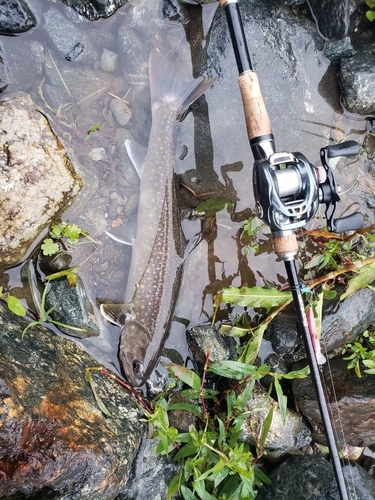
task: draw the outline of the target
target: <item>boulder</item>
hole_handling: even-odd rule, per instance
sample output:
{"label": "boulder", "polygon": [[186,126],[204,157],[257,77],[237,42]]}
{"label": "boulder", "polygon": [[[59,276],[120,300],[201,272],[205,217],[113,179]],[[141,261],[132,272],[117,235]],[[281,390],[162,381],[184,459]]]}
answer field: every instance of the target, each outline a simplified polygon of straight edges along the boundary
{"label": "boulder", "polygon": [[35,17],[27,4],[24,0],[0,0],[0,34],[16,34],[25,32],[36,26],[37,22]]}
{"label": "boulder", "polygon": [[98,394],[111,414],[110,418],[102,413],[85,378],[85,369],[97,365],[96,361],[75,343],[55,334],[42,326],[31,327],[22,339],[22,332],[28,322],[24,319],[14,316],[1,300],[0,305],[0,467],[0,498],[42,498],[55,499],[68,498],[98,500],[114,499],[128,479],[132,463],[140,443],[142,429],[138,419],[138,410],[133,398],[120,386],[101,372],[94,372],[93,376]]}
{"label": "boulder", "polygon": [[21,92],[0,101],[0,125],[1,129],[0,140],[0,208],[2,215],[0,222],[0,235],[1,265],[9,267],[16,264],[26,253],[30,245],[50,223],[52,217],[55,217],[70,205],[80,188],[81,182],[62,144],[52,131],[44,115],[36,109],[29,95]]}

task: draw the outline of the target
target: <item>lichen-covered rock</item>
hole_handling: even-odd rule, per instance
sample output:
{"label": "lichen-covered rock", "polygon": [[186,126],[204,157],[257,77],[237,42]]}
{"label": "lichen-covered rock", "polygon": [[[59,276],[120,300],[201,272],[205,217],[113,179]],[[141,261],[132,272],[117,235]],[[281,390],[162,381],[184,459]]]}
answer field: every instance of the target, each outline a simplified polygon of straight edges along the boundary
{"label": "lichen-covered rock", "polygon": [[71,341],[56,335],[42,326],[30,328],[22,340],[22,331],[27,323],[24,319],[14,316],[1,301],[0,313],[0,498],[29,498],[107,500],[114,498],[126,482],[141,439],[141,427],[138,420],[138,410],[131,396],[112,380],[100,372],[93,372],[97,392],[113,416],[107,418],[99,409],[92,392],[85,378],[85,369],[98,364],[81,347]]}
{"label": "lichen-covered rock", "polygon": [[0,209],[1,213],[0,224],[0,238],[1,266],[10,266],[16,264],[25,254],[29,246],[50,222],[51,218],[64,210],[70,205],[81,186],[81,180],[74,171],[73,166],[62,144],[52,131],[44,115],[36,109],[29,95],[21,92],[0,101]]}
{"label": "lichen-covered rock", "polygon": [[362,115],[375,113],[375,92],[374,83],[375,65],[373,52],[359,52],[350,57],[341,59],[341,66],[339,74],[340,81],[343,88],[343,104],[350,112],[357,113]]}
{"label": "lichen-covered rock", "polygon": [[[255,444],[254,435],[261,436],[264,421],[272,407],[273,409],[273,416],[271,425],[264,445],[267,452],[266,458],[271,459],[277,459],[290,452],[305,446],[311,442],[310,432],[303,420],[301,415],[287,408],[285,425],[284,425],[278,403],[269,396],[265,390],[256,384],[249,400],[245,407],[244,411],[250,411],[250,416],[243,422],[242,429],[241,440]],[[254,411],[255,407],[258,410]]]}

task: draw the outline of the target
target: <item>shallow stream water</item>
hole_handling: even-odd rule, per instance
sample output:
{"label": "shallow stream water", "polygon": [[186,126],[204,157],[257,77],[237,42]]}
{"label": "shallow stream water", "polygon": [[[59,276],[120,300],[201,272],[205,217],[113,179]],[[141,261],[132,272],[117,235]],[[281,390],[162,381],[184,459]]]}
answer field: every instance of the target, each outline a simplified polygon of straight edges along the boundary
{"label": "shallow stream water", "polygon": [[[5,65],[11,66],[14,78],[3,95],[19,90],[30,92],[35,103],[48,117],[54,131],[71,149],[83,168],[86,183],[82,193],[64,216],[64,220],[77,223],[99,243],[79,247],[74,253],[74,264],[82,262],[95,250],[92,256],[80,268],[79,274],[94,305],[98,296],[121,300],[124,296],[131,249],[108,238],[104,232],[106,228],[135,217],[139,182],[124,148],[124,140],[130,135],[146,148],[151,124],[151,117],[147,65],[148,54],[153,47],[176,51],[187,65],[192,58],[195,77],[204,71],[218,80],[193,107],[179,127],[179,141],[184,158],[175,164],[182,177],[181,195],[186,203],[196,207],[201,200],[216,198],[223,208],[205,222],[185,220],[182,227],[190,241],[204,228],[204,238],[187,258],[176,315],[182,321],[175,321],[166,346],[186,357],[185,326],[209,321],[213,311],[213,296],[225,285],[264,285],[266,281],[286,285],[284,265],[274,254],[267,229],[259,236],[260,252],[255,257],[251,250],[246,256],[246,242],[240,238],[242,222],[234,222],[225,203],[236,202],[235,211],[240,213],[254,206],[252,187],[252,157],[247,137],[237,79],[238,75],[223,13],[216,10],[217,4],[190,5],[174,11],[177,2],[165,2],[164,11],[157,1],[131,1],[110,18],[92,22],[83,19],[61,3],[50,0],[28,0],[38,20],[37,28],[17,37],[0,37]],[[278,151],[301,151],[313,164],[318,165],[320,147],[347,139],[363,140],[366,133],[366,118],[351,115],[341,108],[335,71],[324,58],[313,21],[301,15],[285,9],[279,15],[254,4],[251,17],[244,11],[245,28],[254,68],[257,72],[273,127]],[[360,209],[365,215],[367,224],[374,223],[373,209],[365,203],[366,193],[373,193],[374,183],[361,158],[347,159],[336,165],[335,172],[343,193],[338,216]],[[94,55],[83,55],[79,62],[64,58],[45,29],[45,20],[54,8],[91,41]],[[96,309],[101,335],[81,342],[97,361],[119,371],[117,352],[120,331],[103,320]],[[133,116],[125,126],[118,124],[111,111],[111,102],[115,99],[126,100]],[[97,66],[104,47],[120,56],[120,63],[114,71],[105,73]],[[22,297],[20,266],[6,272],[1,281],[7,283]],[[30,65],[30,46],[38,54],[40,68],[28,68],[29,78],[22,77],[21,69]],[[102,125],[88,140],[87,131],[97,124]],[[316,224],[324,225],[324,220],[318,217]],[[52,83],[60,90],[53,94]]]}

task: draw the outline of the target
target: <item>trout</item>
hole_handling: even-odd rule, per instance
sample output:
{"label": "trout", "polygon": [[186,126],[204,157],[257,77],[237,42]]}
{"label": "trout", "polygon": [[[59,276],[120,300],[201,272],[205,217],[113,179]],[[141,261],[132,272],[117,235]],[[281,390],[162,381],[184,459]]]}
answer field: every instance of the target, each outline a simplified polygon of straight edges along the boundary
{"label": "trout", "polygon": [[126,140],[126,149],[140,176],[140,194],[135,235],[125,228],[125,238],[116,237],[117,228],[112,234],[110,230],[106,233],[118,241],[133,245],[132,256],[125,296],[125,304],[102,304],[101,311],[106,318],[122,328],[119,352],[119,358],[125,375],[130,384],[136,387],[143,385],[158,362],[162,348],[169,333],[181,283],[185,255],[186,241],[181,227],[180,212],[178,204],[178,184],[174,167],[176,152],[176,138],[178,119],[198,97],[210,87],[215,79],[194,79],[191,75],[191,70],[180,69],[176,61],[165,56],[159,50],[153,49],[149,59],[149,72],[151,99],[152,123],[147,153],[144,162],[140,160],[137,148]]}

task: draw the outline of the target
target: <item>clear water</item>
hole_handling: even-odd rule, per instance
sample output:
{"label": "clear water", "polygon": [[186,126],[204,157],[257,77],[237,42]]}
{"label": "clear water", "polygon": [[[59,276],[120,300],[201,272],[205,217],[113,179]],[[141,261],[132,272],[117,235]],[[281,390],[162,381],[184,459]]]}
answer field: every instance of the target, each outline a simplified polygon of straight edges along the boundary
{"label": "clear water", "polygon": [[[34,80],[21,79],[12,81],[2,95],[21,90],[31,93],[35,103],[49,118],[52,128],[65,142],[83,167],[88,181],[83,193],[65,215],[64,220],[77,223],[98,242],[95,252],[80,268],[79,272],[93,305],[99,296],[120,300],[124,297],[131,250],[107,238],[103,231],[118,219],[127,220],[124,202],[137,195],[137,181],[122,143],[128,132],[145,147],[151,124],[148,82],[134,83],[128,75],[135,70],[121,64],[110,74],[95,68],[99,82],[81,77],[87,69],[92,70],[92,64],[64,60],[44,29],[44,19],[50,8],[57,9],[90,38],[100,57],[103,47],[122,55],[118,32],[131,27],[141,39],[140,49],[146,54],[153,46],[174,47],[187,62],[191,58],[197,64],[199,52],[209,44],[209,28],[214,17],[214,29],[224,29],[223,13],[215,12],[216,5],[186,6],[184,22],[172,27],[171,21],[165,20],[157,2],[147,0],[128,3],[111,18],[90,22],[81,18],[60,2],[28,0],[39,22],[36,28],[18,37],[0,37],[5,64],[10,63],[7,54],[13,53],[11,64],[16,68],[28,65],[26,45],[38,42],[43,49],[40,73],[36,72]],[[262,23],[256,17],[246,20],[246,31],[254,67],[258,74],[279,150],[300,151],[313,163],[318,165],[320,147],[344,138],[362,141],[366,134],[364,117],[353,116],[341,110],[333,83],[322,90],[322,81],[329,64],[311,40],[305,21],[297,17],[293,27],[282,17]],[[237,80],[237,71],[231,45],[227,43],[209,73],[218,75],[217,81],[180,125],[179,142],[185,146],[186,157],[177,163],[178,173],[184,173],[198,196],[190,200],[196,205],[204,192],[228,200],[237,199],[236,212],[253,207],[252,180],[252,157],[247,138]],[[213,297],[224,285],[264,285],[265,281],[285,285],[284,265],[274,255],[267,230],[260,237],[261,253],[245,255],[244,243],[240,238],[242,223],[233,221],[225,208],[205,225],[206,237],[187,258],[181,291],[176,313],[184,322],[175,322],[166,345],[186,356],[185,326],[209,321],[213,311]],[[373,210],[364,203],[361,185],[373,193],[374,183],[361,157],[357,160],[346,160],[335,168],[343,193],[339,211],[362,209],[369,224],[374,222]],[[102,332],[100,337],[81,341],[85,348],[101,363],[118,371],[117,353],[120,330],[103,321],[98,314]],[[50,59],[48,72],[43,61],[50,55],[67,79],[72,69],[73,76],[69,83],[69,94],[62,98],[62,108],[51,110],[46,107],[47,84],[53,71]],[[116,96],[126,100],[133,114],[129,123],[121,128],[110,111],[110,102]],[[20,266],[4,273],[0,278],[2,284],[8,284],[20,297],[28,295],[20,280]],[[185,220],[183,224],[187,237],[191,239],[201,230],[201,222]],[[74,263],[81,263],[93,252],[93,246],[80,246],[74,255]],[[92,126],[101,123],[100,129],[86,141],[85,136]],[[281,35],[289,39],[289,48],[286,52],[278,42]],[[100,88],[104,88],[95,96],[85,99]],[[146,55],[139,65],[148,64]],[[100,154],[102,159],[94,160],[94,154]],[[336,99],[336,112],[331,103]],[[210,46],[209,53],[216,50]]]}

